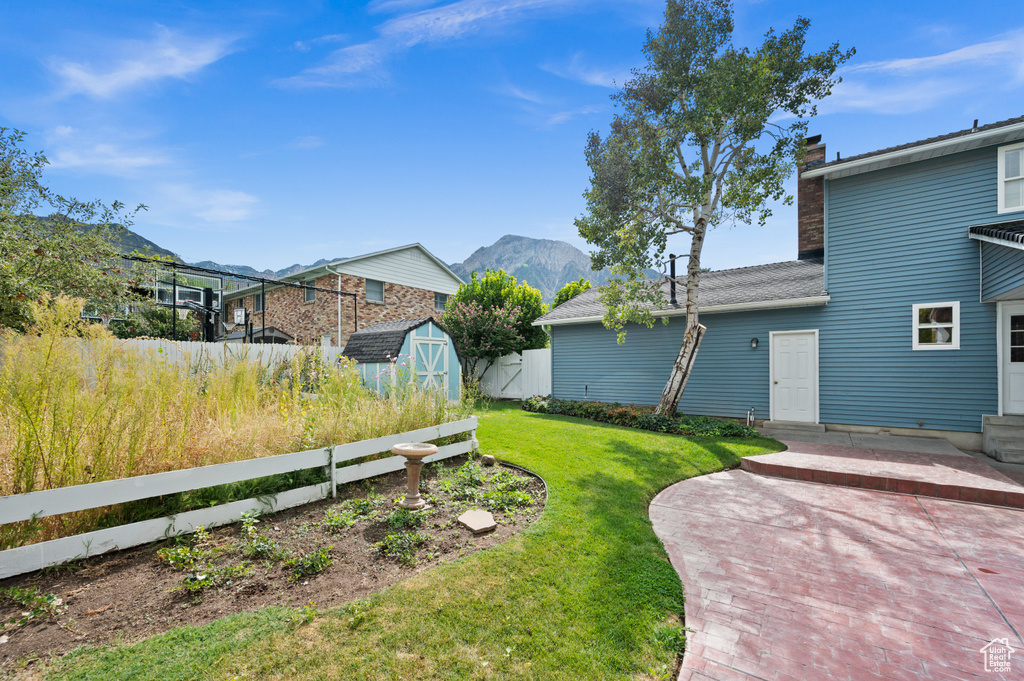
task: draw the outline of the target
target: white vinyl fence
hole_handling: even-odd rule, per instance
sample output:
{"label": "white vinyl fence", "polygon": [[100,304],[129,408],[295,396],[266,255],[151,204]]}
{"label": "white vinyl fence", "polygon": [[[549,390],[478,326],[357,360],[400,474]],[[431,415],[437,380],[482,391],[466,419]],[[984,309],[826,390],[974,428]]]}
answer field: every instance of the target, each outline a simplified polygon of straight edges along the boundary
{"label": "white vinyl fence", "polygon": [[463,433],[469,433],[469,439],[440,447],[437,453],[423,460],[428,463],[475,451],[478,445],[475,435],[477,418],[471,418],[393,435],[320,449],[101,482],[0,497],[0,525],[106,506],[317,467],[329,467],[332,481],[287,491],[270,497],[243,500],[154,519],[0,551],[0,579],[79,559],[191,532],[200,525],[209,527],[238,521],[243,513],[251,511],[274,512],[336,495],[338,485],[401,470],[406,462],[402,456],[394,456],[365,463],[339,466],[344,462],[388,451],[396,444],[407,442],[426,442]]}
{"label": "white vinyl fence", "polygon": [[524,399],[539,395],[545,396],[551,394],[551,348],[535,350],[526,350],[521,355],[514,353],[498,359],[481,377],[478,370],[481,390],[490,397],[509,399]]}
{"label": "white vinyl fence", "polygon": [[228,358],[241,359],[258,362],[267,365],[289,360],[300,352],[314,350],[323,354],[325,361],[334,362],[340,354],[341,348],[334,346],[304,346],[291,344],[227,343],[214,343],[190,341],[176,341],[160,339],[129,339],[120,342],[126,347],[143,351],[151,351],[170,362],[183,362],[189,357],[194,364],[202,359],[218,364],[223,362]]}

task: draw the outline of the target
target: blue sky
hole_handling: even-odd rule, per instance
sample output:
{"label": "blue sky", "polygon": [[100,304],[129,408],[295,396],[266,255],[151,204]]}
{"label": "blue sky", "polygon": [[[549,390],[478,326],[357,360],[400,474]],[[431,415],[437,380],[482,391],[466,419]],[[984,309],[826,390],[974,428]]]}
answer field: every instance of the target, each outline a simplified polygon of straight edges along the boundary
{"label": "blue sky", "polygon": [[[589,177],[582,150],[588,130],[606,131],[614,109],[609,96],[642,61],[644,31],[660,24],[663,2],[655,0],[375,0],[367,3],[240,0],[233,2],[6,1],[0,21],[0,125],[25,130],[30,150],[44,150],[52,163],[45,176],[49,186],[68,196],[149,205],[133,229],[191,261],[205,259],[274,269],[327,257],[353,255],[418,241],[443,259],[454,263],[506,233],[565,240],[587,250],[574,228]],[[846,156],[985,123],[1024,115],[1024,15],[1010,2],[765,2],[736,2],[736,43],[755,47],[768,27],[784,31],[800,15],[811,19],[810,48],[818,51],[835,40],[858,53],[843,70],[844,81],[820,107],[810,132],[823,134],[829,157]],[[796,253],[795,210],[780,206],[767,226],[719,228],[707,240],[704,263],[715,269],[793,259]]]}

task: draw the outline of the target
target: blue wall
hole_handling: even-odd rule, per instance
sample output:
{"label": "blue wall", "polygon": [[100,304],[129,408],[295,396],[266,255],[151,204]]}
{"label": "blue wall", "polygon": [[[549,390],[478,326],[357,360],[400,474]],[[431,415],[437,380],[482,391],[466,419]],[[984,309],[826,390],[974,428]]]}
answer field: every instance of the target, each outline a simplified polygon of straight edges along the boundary
{"label": "blue wall", "polygon": [[[982,415],[997,413],[997,369],[994,303],[979,303],[979,246],[966,235],[968,226],[996,220],[996,147],[990,147],[827,182],[826,285],[832,300],[827,307],[706,315],[701,318],[708,329],[680,408],[690,413],[741,417],[752,406],[760,419],[769,417],[768,330],[819,329],[820,419],[828,423],[956,430],[979,432]],[[589,399],[652,404],[657,402],[682,338],[683,323],[678,318],[667,326],[631,328],[624,346],[615,345],[615,335],[598,324],[553,326],[553,392],[557,397]],[[912,350],[912,304],[960,301],[960,350]],[[757,336],[762,344],[756,351],[750,348],[750,339]]]}
{"label": "blue wall", "polygon": [[987,242],[979,242],[982,250],[982,300],[989,300],[1024,286],[1024,250],[999,245]]}

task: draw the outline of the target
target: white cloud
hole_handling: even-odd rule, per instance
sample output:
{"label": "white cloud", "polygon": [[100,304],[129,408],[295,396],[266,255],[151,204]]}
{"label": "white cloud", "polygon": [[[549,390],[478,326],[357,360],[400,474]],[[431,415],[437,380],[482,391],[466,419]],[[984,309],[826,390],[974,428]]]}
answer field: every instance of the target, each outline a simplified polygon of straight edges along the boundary
{"label": "white cloud", "polygon": [[300,51],[307,52],[313,47],[318,45],[348,41],[349,37],[347,34],[333,34],[323,36],[306,41],[295,41],[294,48]]}
{"label": "white cloud", "polygon": [[545,101],[540,95],[524,90],[508,82],[506,82],[494,90],[499,94],[533,104],[541,104]]}
{"label": "white cloud", "polygon": [[324,139],[318,136],[308,135],[310,136],[303,136],[295,139],[290,146],[294,148],[303,149],[311,149],[323,146],[326,143]]}
{"label": "white cloud", "polygon": [[415,9],[388,20],[376,27],[380,37],[369,41],[337,50],[320,64],[305,70],[296,76],[278,81],[282,85],[301,87],[350,87],[356,85],[379,84],[388,80],[382,69],[392,55],[423,43],[437,43],[456,39],[526,19],[529,14],[575,4],[586,0],[460,0],[442,6],[419,10],[425,3],[409,0],[392,1],[372,4],[370,10],[382,11]]}
{"label": "white cloud", "polygon": [[222,37],[210,38],[197,38],[181,35],[160,26],[156,37],[149,41],[127,41],[120,46],[121,56],[115,63],[103,66],[67,60],[53,60],[49,66],[63,81],[64,94],[83,94],[97,98],[109,98],[119,93],[160,79],[169,78],[185,79],[231,52],[232,39]]}
{"label": "white cloud", "polygon": [[253,215],[253,210],[259,199],[252,195],[241,191],[224,189],[201,189],[190,185],[178,184],[165,184],[159,188],[166,201],[173,204],[172,209],[176,208],[209,222],[235,222],[248,219]]}
{"label": "white cloud", "polygon": [[1019,88],[1024,82],[1024,30],[1015,30],[996,39],[974,44],[936,55],[875,61],[847,66],[837,72],[844,80],[833,89],[833,94],[818,106],[819,113],[835,113],[852,111],[891,114],[913,113],[934,108],[954,98],[980,92],[996,92]]}
{"label": "white cloud", "polygon": [[576,117],[597,113],[603,110],[603,107],[595,106],[587,106],[577,109],[563,111],[552,114],[547,117],[546,124],[550,126],[558,125],[566,122]]}
{"label": "white cloud", "polygon": [[417,10],[439,4],[443,0],[371,0],[366,7],[367,11],[371,13],[395,13],[399,12]]}
{"label": "white cloud", "polygon": [[576,53],[567,64],[556,64],[550,63],[540,66],[546,71],[560,77],[599,87],[614,88],[620,87],[633,76],[628,69],[612,69],[595,67],[586,64],[582,53]]}

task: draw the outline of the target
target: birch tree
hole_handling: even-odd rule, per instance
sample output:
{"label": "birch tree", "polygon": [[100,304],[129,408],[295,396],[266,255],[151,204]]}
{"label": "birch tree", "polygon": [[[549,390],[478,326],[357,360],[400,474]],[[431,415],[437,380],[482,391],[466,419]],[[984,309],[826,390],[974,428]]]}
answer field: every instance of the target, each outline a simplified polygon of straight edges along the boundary
{"label": "birch tree", "polygon": [[732,44],[734,23],[731,3],[724,0],[668,0],[664,23],[656,32],[648,31],[644,52],[648,62],[613,97],[620,109],[606,138],[593,131],[587,140],[586,159],[592,173],[586,213],[575,221],[581,236],[598,249],[591,253],[594,270],[609,266],[615,276],[600,297],[605,306],[604,324],[624,341],[627,323],[654,325],[652,311],[666,305],[660,284],[645,279],[645,268],[663,269],[670,237],[690,236],[685,266],[685,327],[683,340],[657,408],[658,413],[675,413],[705,330],[698,317],[702,250],[708,229],[726,221],[765,224],[773,202],[793,203],[782,184],[803,158],[808,121],[816,112],[815,101],[827,96],[839,80],[834,71],[855,53],[853,49],[841,51],[837,42],[821,53],[804,54],[809,21],[799,17],[791,29],[779,34],[770,28],[756,51]]}

